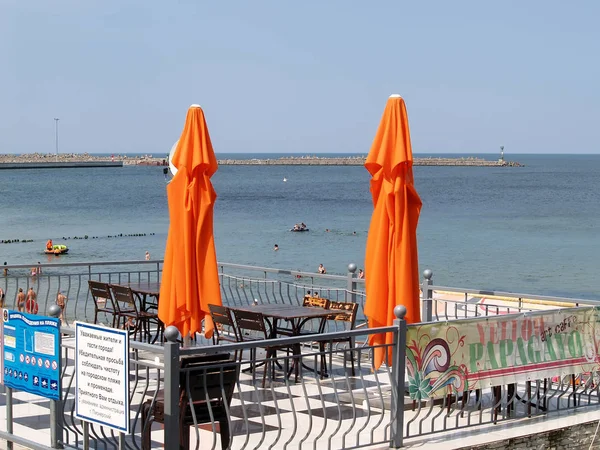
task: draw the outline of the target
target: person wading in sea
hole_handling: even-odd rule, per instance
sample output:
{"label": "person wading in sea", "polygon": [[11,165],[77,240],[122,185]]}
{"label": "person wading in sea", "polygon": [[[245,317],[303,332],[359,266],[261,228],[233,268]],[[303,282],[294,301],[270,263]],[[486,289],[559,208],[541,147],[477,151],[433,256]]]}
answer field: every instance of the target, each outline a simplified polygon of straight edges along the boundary
{"label": "person wading in sea", "polygon": [[59,289],[57,296],[56,303],[61,309],[61,313],[59,318],[62,322],[63,320],[65,307],[66,307],[67,298]]}
{"label": "person wading in sea", "polygon": [[37,295],[33,289],[34,288],[30,287],[27,294],[25,305],[25,309],[27,313],[33,314],[37,314],[39,308],[37,302]]}
{"label": "person wading in sea", "polygon": [[22,288],[19,288],[19,290],[17,296],[17,308],[19,312],[24,312],[25,304],[26,300],[25,293],[24,293]]}

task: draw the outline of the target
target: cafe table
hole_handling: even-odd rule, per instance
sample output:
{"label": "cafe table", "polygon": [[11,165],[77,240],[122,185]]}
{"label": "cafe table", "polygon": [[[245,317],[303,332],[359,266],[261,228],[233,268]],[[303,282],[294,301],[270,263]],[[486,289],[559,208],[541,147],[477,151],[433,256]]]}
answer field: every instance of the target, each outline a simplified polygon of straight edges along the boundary
{"label": "cafe table", "polygon": [[[278,322],[283,320],[289,322],[291,333],[287,336],[301,336],[303,326],[312,319],[318,319],[325,320],[328,316],[332,314],[332,311],[324,308],[317,308],[286,304],[258,304],[256,305],[230,307],[229,310],[236,310],[261,313],[269,323],[270,327],[270,338],[277,338]],[[300,365],[296,363],[295,357],[292,366],[288,375],[294,370],[296,379],[298,378]],[[293,346],[295,355],[301,355],[300,343]],[[339,314],[339,310],[334,313]]]}
{"label": "cafe table", "polygon": [[145,281],[141,282],[117,283],[123,286],[129,287],[133,293],[138,299],[140,303],[140,307],[142,311],[157,310],[158,308],[158,303],[160,292],[160,282]]}

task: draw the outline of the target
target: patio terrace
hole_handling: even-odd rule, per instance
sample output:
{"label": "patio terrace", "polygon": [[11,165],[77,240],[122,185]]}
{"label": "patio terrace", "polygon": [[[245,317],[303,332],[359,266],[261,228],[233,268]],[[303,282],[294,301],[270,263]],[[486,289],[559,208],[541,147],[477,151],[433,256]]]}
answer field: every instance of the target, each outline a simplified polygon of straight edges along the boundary
{"label": "patio terrace", "polygon": [[[11,265],[8,277],[0,278],[0,284],[7,293],[6,306],[12,308],[17,288],[34,286],[40,302],[40,314],[49,312],[59,288],[68,298],[62,340],[62,401],[55,402],[31,394],[9,390],[0,398],[0,437],[35,448],[67,447],[72,448],[142,448],[142,405],[149,401],[154,409],[160,392],[168,388],[171,379],[183,372],[168,362],[176,351],[176,361],[189,355],[243,352],[242,361],[235,363],[239,371],[228,413],[232,448],[386,448],[390,446],[439,446],[458,449],[464,436],[475,436],[473,443],[484,438],[490,439],[504,436],[496,432],[503,422],[524,430],[541,419],[551,421],[552,414],[568,412],[571,419],[576,415],[588,419],[590,410],[583,408],[600,402],[600,376],[596,371],[564,376],[546,377],[464,391],[456,390],[429,398],[412,398],[404,392],[410,390],[409,371],[392,369],[386,364],[374,371],[371,362],[373,347],[368,344],[364,315],[364,281],[357,278],[352,264],[347,276],[323,275],[220,263],[221,286],[224,304],[231,306],[249,305],[254,303],[300,304],[306,291],[318,291],[322,297],[343,301],[354,301],[360,305],[356,331],[345,330],[338,323],[330,323],[322,335],[277,339],[277,345],[301,344],[304,367],[298,382],[286,377],[284,370],[278,368],[262,387],[263,366],[252,373],[244,372],[252,365],[265,362],[264,346],[274,344],[273,340],[214,346],[199,335],[193,345],[182,348],[176,343],[156,345],[131,341],[130,387],[132,435],[126,436],[92,424],[87,433],[74,415],[74,364],[75,358],[73,320],[89,321],[93,316],[93,303],[87,288],[87,280],[101,280],[113,283],[160,280],[161,265],[159,261],[43,265],[41,276],[29,277],[29,267]],[[424,315],[434,323],[457,322],[556,310],[570,306],[595,306],[593,301],[434,286],[430,272],[425,275],[422,285]],[[221,448],[220,426],[200,423],[190,434],[191,448]],[[415,332],[400,319],[395,326],[379,330],[396,333],[396,340],[389,347],[394,357],[404,361],[406,335]],[[150,425],[151,448],[170,447],[173,429],[156,421]],[[355,348],[333,345],[321,352],[315,343],[331,341],[341,335],[355,337]],[[329,376],[322,378],[319,373],[322,356],[329,365]],[[277,359],[283,368],[294,360],[292,356],[278,354]],[[356,361],[355,374],[350,373],[350,354]],[[257,355],[252,357],[250,348],[258,349]]]}

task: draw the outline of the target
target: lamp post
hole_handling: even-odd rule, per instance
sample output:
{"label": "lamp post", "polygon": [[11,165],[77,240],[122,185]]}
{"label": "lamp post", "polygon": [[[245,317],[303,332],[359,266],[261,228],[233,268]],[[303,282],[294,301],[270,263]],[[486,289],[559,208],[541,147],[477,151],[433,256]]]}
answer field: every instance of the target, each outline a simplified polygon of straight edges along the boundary
{"label": "lamp post", "polygon": [[55,124],[55,137],[56,153],[56,157],[58,161],[59,147],[58,126],[58,124],[60,119],[58,118],[54,118]]}

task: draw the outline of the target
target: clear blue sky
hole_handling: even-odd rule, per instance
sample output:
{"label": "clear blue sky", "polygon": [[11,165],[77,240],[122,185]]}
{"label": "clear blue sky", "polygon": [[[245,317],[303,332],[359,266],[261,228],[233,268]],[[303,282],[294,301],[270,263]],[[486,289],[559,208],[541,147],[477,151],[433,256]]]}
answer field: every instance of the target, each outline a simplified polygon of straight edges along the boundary
{"label": "clear blue sky", "polygon": [[216,152],[368,152],[388,95],[399,92],[407,102],[414,152],[496,152],[503,143],[508,155],[516,153],[600,153],[597,134],[600,118],[600,2],[596,1],[390,1],[228,1],[0,0],[0,153],[54,152],[54,117],[60,117],[60,152],[131,152],[166,153],[181,132],[188,106],[194,102],[203,105]]}

